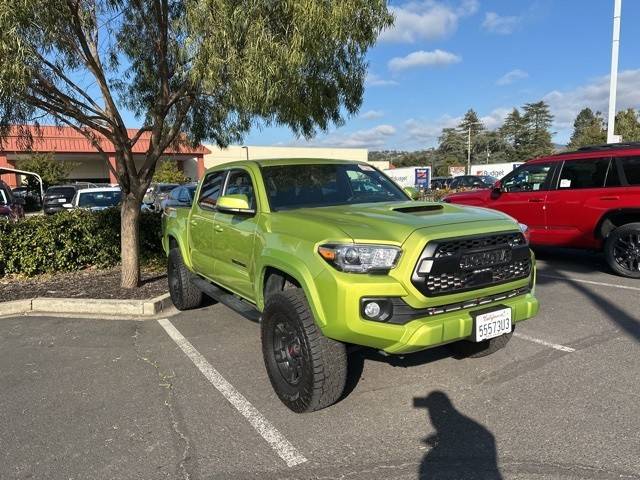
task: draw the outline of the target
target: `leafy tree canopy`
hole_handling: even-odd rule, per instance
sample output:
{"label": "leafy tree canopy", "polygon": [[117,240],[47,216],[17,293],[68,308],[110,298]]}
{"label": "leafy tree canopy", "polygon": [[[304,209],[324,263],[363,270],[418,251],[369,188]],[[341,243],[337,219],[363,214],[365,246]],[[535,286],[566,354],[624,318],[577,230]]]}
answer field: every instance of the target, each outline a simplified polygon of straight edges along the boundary
{"label": "leafy tree canopy", "polygon": [[177,183],[181,184],[189,181],[189,178],[185,176],[182,170],[179,169],[176,161],[172,160],[161,160],[159,163],[153,178],[153,181],[159,183]]}
{"label": "leafy tree canopy", "polygon": [[[56,160],[51,153],[36,153],[28,157],[17,160],[17,167],[21,170],[32,172],[37,174],[42,178],[43,186],[45,190],[50,186],[67,182],[70,173],[76,165],[75,163]],[[26,176],[26,184],[30,190],[40,192],[40,186],[38,180],[32,176]]]}

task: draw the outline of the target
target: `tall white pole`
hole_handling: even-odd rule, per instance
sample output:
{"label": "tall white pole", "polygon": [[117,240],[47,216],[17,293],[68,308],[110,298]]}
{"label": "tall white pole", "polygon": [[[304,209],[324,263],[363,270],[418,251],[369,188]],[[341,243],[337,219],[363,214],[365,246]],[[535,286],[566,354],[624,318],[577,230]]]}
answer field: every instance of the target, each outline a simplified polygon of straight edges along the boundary
{"label": "tall white pole", "polygon": [[614,8],[613,27],[612,52],[611,62],[610,85],[607,137],[607,143],[616,143],[620,141],[620,137],[615,135],[616,94],[617,88],[618,60],[619,53],[620,33],[621,7],[622,0],[614,0],[615,4]]}
{"label": "tall white pole", "polygon": [[471,175],[471,167],[470,169],[471,163],[471,125],[469,125],[468,136],[468,148],[467,169],[467,175]]}

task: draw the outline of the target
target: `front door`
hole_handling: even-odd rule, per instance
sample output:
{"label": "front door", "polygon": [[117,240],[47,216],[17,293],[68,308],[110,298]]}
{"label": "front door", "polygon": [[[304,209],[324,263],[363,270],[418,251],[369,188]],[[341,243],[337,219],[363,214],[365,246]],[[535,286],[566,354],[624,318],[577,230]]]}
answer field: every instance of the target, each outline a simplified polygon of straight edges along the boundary
{"label": "front door", "polygon": [[547,191],[551,182],[553,162],[524,165],[515,170],[501,180],[501,187],[502,193],[496,198],[488,200],[487,207],[499,210],[510,215],[520,222],[526,224],[529,228],[532,243],[543,243],[546,218],[545,206]]}
{"label": "front door", "polygon": [[213,277],[215,267],[214,244],[214,224],[216,211],[215,209],[217,200],[221,193],[227,171],[218,171],[207,174],[203,182],[196,201],[189,218],[189,243],[191,259],[195,270],[209,278]]}
{"label": "front door", "polygon": [[250,300],[254,302],[255,298],[253,286],[255,276],[253,252],[259,209],[256,203],[254,183],[248,170],[242,169],[235,169],[230,171],[225,190],[223,195],[242,194],[247,196],[251,208],[255,210],[256,214],[237,214],[217,212],[215,217],[214,236],[216,263],[215,280],[224,286]]}

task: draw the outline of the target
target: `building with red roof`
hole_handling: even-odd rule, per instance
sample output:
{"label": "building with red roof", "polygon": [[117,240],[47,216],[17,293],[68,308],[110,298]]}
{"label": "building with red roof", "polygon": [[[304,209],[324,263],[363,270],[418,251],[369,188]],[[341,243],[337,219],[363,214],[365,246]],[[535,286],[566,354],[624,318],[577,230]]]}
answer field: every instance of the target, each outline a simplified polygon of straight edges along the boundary
{"label": "building with red roof", "polygon": [[[74,167],[70,174],[69,181],[89,181],[97,183],[118,183],[108,164],[109,163],[115,168],[115,149],[113,144],[101,135],[97,135],[101,148],[107,155],[107,160],[86,137],[71,127],[42,126],[37,130],[31,127],[33,141],[28,146],[20,137],[17,127],[12,128],[7,136],[0,143],[0,168],[18,168],[15,161],[36,153],[52,153],[57,160],[73,162]],[[182,146],[177,148],[169,147],[162,159],[176,161],[179,168],[183,170],[186,176],[194,180],[198,179],[204,172],[204,155],[211,153],[207,148],[200,146],[193,148]],[[150,140],[150,132],[144,132],[133,148],[134,158],[138,166],[142,165]],[[0,172],[0,177],[12,187],[18,186],[18,179],[16,174]],[[131,139],[138,131],[131,128],[128,132]]]}

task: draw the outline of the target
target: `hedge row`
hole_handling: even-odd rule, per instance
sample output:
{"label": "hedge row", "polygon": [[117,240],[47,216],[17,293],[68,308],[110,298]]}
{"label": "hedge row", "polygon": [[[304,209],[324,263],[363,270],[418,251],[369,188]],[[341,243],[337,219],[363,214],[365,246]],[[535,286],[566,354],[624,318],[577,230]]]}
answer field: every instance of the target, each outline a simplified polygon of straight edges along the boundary
{"label": "hedge row", "polygon": [[[16,223],[0,222],[0,277],[9,274],[20,274],[31,276],[43,273],[78,270],[92,266],[103,268],[113,266],[120,262],[120,212],[117,208],[99,212],[92,212],[81,210],[68,211],[49,216],[40,215],[31,217]],[[140,242],[141,256],[143,260],[161,255],[161,223],[159,214],[144,213],[141,217],[140,234]]]}

